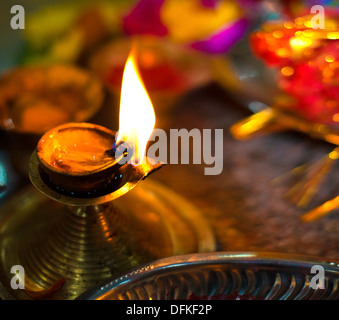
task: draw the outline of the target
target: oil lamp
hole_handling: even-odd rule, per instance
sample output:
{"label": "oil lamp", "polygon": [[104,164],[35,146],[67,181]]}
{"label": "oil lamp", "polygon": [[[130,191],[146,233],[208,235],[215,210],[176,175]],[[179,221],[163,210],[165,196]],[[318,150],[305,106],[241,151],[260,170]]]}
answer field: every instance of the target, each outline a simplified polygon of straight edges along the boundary
{"label": "oil lamp", "polygon": [[[67,123],[44,133],[30,161],[30,177],[33,184],[40,192],[31,187],[4,207],[0,227],[1,240],[0,293],[3,298],[35,298],[74,299],[86,290],[134,266],[162,257],[193,252],[215,251],[215,238],[207,222],[199,211],[179,195],[151,179],[143,182],[139,188],[134,187],[163,164],[151,164],[145,153],[147,143],[155,124],[154,111],[137,69],[133,51],[127,60],[123,77],[120,110],[120,126],[118,134],[99,125],[87,123]],[[11,270],[12,265],[22,265],[25,271],[25,290],[14,290],[10,288]],[[118,152],[119,146],[123,146],[123,152]]]}

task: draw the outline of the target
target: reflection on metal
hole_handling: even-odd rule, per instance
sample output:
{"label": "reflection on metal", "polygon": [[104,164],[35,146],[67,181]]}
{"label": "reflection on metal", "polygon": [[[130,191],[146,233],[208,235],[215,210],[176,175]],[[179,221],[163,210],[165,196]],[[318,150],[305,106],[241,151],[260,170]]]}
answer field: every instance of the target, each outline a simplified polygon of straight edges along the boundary
{"label": "reflection on metal", "polygon": [[335,127],[327,126],[323,124],[317,124],[287,113],[278,111],[278,110],[271,108],[267,108],[245,119],[240,121],[232,126],[231,131],[235,138],[242,140],[243,139],[248,139],[257,134],[265,132],[272,132],[272,128],[268,127],[271,126],[280,130],[295,130],[306,134],[312,137],[326,141],[335,145],[339,145],[339,130]]}
{"label": "reflection on metal", "polygon": [[[216,252],[184,255],[157,260],[130,270],[119,277],[93,288],[79,297],[79,299],[98,300],[237,300],[339,300],[339,270],[337,262],[329,262],[321,258],[299,255],[264,252]],[[313,285],[318,276],[314,273],[315,269],[324,270],[323,287]]]}
{"label": "reflection on metal", "polygon": [[4,196],[5,196],[7,188],[7,175],[5,166],[0,160],[0,199]]}
{"label": "reflection on metal", "polygon": [[[73,197],[58,191],[42,174],[48,175],[48,171],[44,171],[35,151],[32,155],[29,168],[31,181],[38,190],[32,187],[15,196],[2,210],[0,217],[0,294],[2,298],[28,299],[33,297],[42,296],[43,292],[54,293],[44,298],[49,299],[73,299],[95,285],[135,266],[157,259],[169,256],[197,252],[209,252],[216,250],[216,240],[213,232],[201,212],[179,195],[160,184],[146,179],[139,187],[135,188],[140,182],[162,166],[162,164],[153,165],[149,162],[135,166],[128,163],[116,169],[124,176],[117,188],[97,196]],[[25,268],[25,290],[14,290],[9,287],[10,266],[19,264]],[[55,169],[55,176],[62,175],[61,181],[67,186],[67,175]],[[88,177],[95,180],[97,172],[89,174],[85,172],[82,177],[85,182]],[[58,291],[51,290],[57,283],[62,283]],[[70,179],[69,188],[80,182]]]}

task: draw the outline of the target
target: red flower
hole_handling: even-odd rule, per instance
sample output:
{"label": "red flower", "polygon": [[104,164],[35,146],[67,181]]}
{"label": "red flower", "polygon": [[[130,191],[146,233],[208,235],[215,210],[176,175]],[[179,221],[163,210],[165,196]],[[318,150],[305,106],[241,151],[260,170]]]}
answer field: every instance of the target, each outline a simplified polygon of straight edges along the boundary
{"label": "red flower", "polygon": [[160,12],[165,0],[143,0],[136,3],[136,5],[127,16],[123,18],[123,30],[127,35],[138,34],[144,34],[160,36],[165,36],[168,32],[166,26],[162,23],[161,19]]}
{"label": "red flower", "polygon": [[310,121],[329,124],[338,122],[339,118],[339,41],[334,41],[328,43],[321,51],[316,58],[302,63],[292,64],[293,74],[289,76],[285,76],[281,74],[279,84],[282,90],[293,98],[295,102],[292,109]]}
{"label": "red flower", "polygon": [[278,87],[282,90],[282,94],[277,100],[276,105],[292,111],[313,122],[331,124],[339,122],[339,89],[339,56],[338,23],[339,13],[335,10],[326,9],[326,23],[327,29],[313,29],[311,22],[312,16],[299,17],[293,21],[271,22],[263,25],[261,29],[251,35],[251,45],[255,55],[261,59],[269,66],[279,67]]}

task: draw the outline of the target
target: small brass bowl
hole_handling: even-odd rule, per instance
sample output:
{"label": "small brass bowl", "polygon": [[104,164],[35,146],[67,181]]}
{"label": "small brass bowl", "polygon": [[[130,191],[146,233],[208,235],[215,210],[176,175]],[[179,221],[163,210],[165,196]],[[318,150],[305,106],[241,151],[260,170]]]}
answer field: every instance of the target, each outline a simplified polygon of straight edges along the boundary
{"label": "small brass bowl", "polygon": [[90,72],[71,65],[52,65],[48,66],[34,66],[20,67],[8,70],[0,78],[0,129],[4,130],[8,137],[11,154],[11,159],[16,169],[24,176],[28,176],[28,167],[29,159],[41,136],[47,131],[63,123],[89,121],[99,110],[103,106],[105,98],[104,88],[100,81]]}

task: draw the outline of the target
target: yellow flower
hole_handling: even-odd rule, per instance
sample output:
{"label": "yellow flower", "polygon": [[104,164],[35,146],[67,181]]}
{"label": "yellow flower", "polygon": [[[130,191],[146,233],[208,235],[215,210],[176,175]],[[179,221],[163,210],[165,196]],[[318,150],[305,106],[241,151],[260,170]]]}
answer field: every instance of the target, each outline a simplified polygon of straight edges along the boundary
{"label": "yellow flower", "polygon": [[161,10],[161,19],[168,29],[169,35],[174,41],[181,42],[190,42],[202,39],[217,31],[221,28],[242,16],[242,11],[238,4],[232,0],[226,1],[222,1],[214,8],[207,8],[201,4],[200,0],[166,0]]}

